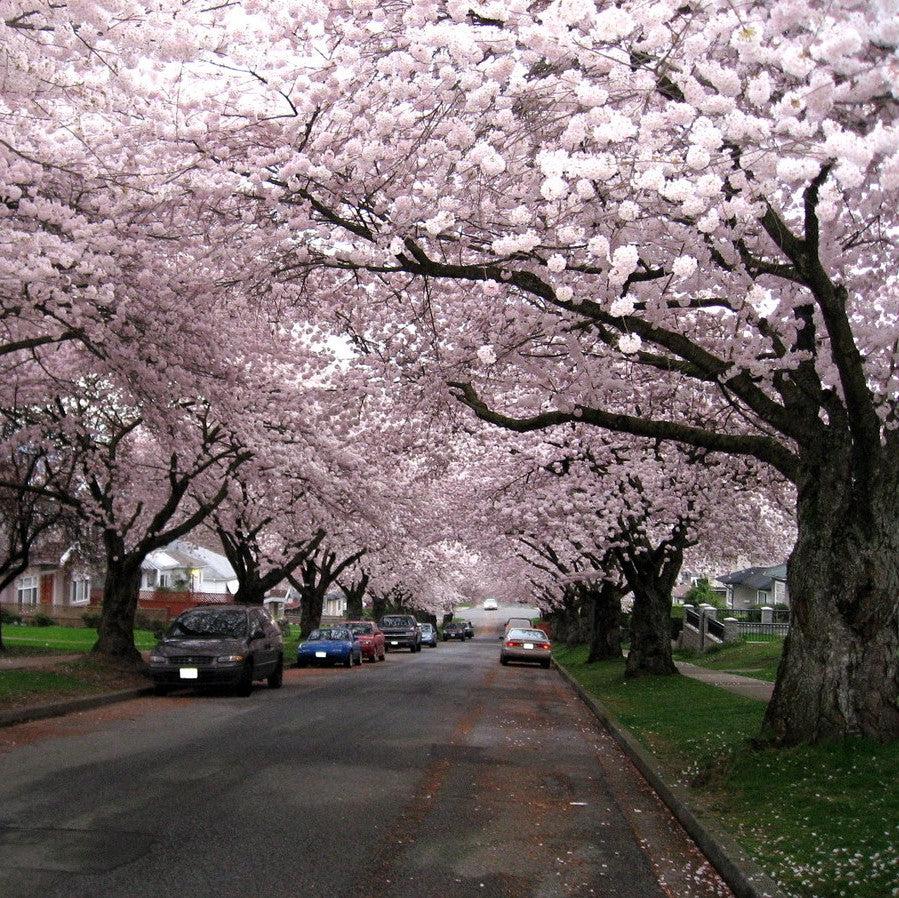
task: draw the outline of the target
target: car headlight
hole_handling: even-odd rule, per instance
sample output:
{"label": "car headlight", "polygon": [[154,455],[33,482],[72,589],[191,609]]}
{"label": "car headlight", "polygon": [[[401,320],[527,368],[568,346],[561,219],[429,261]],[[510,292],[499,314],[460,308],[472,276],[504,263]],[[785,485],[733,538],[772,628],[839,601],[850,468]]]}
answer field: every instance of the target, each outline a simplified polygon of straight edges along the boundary
{"label": "car headlight", "polygon": [[245,656],[241,654],[234,654],[232,655],[228,655],[220,656],[216,658],[217,663],[238,663],[244,660]]}
{"label": "car headlight", "polygon": [[167,659],[166,656],[159,654],[151,653],[149,657],[149,663],[152,665],[161,665],[167,663]]}

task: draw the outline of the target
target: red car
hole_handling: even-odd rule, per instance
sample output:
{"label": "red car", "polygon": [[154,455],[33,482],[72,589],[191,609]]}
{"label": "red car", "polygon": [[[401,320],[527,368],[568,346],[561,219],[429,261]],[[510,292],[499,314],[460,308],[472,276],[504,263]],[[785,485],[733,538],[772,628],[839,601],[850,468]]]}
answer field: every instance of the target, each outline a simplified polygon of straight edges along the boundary
{"label": "red car", "polygon": [[361,645],[363,659],[371,661],[385,661],[385,636],[376,623],[369,621],[349,621],[344,625],[351,630],[358,639]]}

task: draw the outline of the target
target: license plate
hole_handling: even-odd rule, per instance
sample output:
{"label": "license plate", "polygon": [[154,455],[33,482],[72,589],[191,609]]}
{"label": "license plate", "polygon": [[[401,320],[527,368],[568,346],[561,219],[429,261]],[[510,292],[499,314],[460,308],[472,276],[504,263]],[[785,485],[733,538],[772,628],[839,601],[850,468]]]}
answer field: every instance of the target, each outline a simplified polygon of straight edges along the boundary
{"label": "license plate", "polygon": [[181,679],[198,679],[198,668],[180,668],[179,675]]}
{"label": "license plate", "polygon": [[396,640],[392,640],[390,644],[395,646],[399,644],[400,643]]}
{"label": "license plate", "polygon": [[326,658],[327,656],[327,652],[323,651],[316,651],[315,653],[315,657],[318,658]]}
{"label": "license plate", "polygon": [[524,649],[526,649],[530,650],[534,649],[534,644],[532,643],[524,643]]}

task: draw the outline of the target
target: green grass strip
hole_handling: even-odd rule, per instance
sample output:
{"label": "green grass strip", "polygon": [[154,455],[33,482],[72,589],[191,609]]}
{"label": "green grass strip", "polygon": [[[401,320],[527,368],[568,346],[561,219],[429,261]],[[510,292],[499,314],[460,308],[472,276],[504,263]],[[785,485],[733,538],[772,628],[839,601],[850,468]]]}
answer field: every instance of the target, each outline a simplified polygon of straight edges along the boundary
{"label": "green grass strip", "polygon": [[748,740],[758,732],[765,705],[683,676],[624,680],[622,662],[602,662],[586,666],[586,647],[556,649],[555,658],[655,755],[671,781],[687,788],[694,802],[716,816],[722,825],[789,894],[798,898],[890,898],[899,892],[899,746],[856,738],[837,743],[777,750],[753,748]]}
{"label": "green grass strip", "polygon": [[0,671],[0,700],[13,700],[33,695],[67,693],[77,693],[87,691],[96,691],[101,688],[79,677],[48,671],[14,669]]}

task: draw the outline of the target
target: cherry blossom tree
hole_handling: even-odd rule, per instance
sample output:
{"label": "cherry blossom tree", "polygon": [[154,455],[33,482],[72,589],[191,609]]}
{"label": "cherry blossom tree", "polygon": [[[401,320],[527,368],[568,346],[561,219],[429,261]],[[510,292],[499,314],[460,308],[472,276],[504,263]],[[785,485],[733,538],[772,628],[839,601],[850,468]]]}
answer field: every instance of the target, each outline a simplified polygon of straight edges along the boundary
{"label": "cherry blossom tree", "polygon": [[[329,11],[314,39],[323,63],[303,70],[302,88],[288,98],[260,84],[259,95],[290,118],[261,124],[246,160],[283,211],[273,231],[297,234],[297,248],[277,240],[276,272],[308,289],[315,269],[320,298],[343,297],[336,318],[358,335],[401,333],[400,323],[427,308],[434,335],[407,332],[407,351],[428,358],[431,374],[454,381],[456,396],[486,421],[523,432],[570,422],[757,459],[796,484],[799,535],[787,573],[795,618],[764,729],[767,737],[782,744],[860,733],[886,738],[899,734],[897,626],[899,434],[895,194],[899,186],[899,134],[894,124],[897,18],[887,5],[853,2],[708,2],[701,7],[623,2],[616,6],[561,0],[544,5],[516,2],[482,12],[454,2]],[[290,61],[281,53],[271,67],[283,85]],[[421,295],[408,298],[409,276],[420,279]],[[278,133],[302,134],[299,146],[278,138]],[[367,286],[346,296],[362,272]]]}

